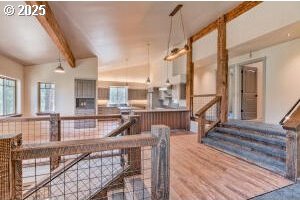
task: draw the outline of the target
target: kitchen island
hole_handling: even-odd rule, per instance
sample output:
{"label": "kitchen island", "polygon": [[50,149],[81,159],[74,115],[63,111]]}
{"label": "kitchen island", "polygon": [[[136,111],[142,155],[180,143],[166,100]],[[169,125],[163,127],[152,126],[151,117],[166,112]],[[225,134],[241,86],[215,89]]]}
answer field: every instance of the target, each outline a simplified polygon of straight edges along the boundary
{"label": "kitchen island", "polygon": [[185,130],[189,130],[190,122],[190,111],[186,109],[155,109],[151,110],[134,110],[132,114],[141,116],[141,131],[150,131],[151,129],[151,125],[155,125],[162,124],[170,127],[171,130],[178,129]]}

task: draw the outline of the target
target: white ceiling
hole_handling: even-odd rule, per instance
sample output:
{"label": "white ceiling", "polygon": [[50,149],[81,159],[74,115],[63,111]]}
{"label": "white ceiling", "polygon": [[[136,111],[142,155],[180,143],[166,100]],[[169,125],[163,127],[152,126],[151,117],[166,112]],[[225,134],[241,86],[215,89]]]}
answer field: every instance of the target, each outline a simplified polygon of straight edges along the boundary
{"label": "white ceiling", "polygon": [[[170,20],[168,15],[175,6],[180,3],[184,5],[182,10],[186,32],[189,37],[198,30],[239,4],[241,2],[141,2],[65,2],[49,2],[76,58],[83,58],[95,56],[99,57],[101,66],[110,68],[123,66],[126,58],[129,58],[129,66],[136,66],[145,64],[147,60],[147,54],[146,43],[151,42],[151,54],[152,60],[160,57],[163,52],[167,47],[167,42]],[[58,52],[51,40],[38,22],[34,17],[7,17],[1,12],[0,25],[0,53],[15,59],[25,65],[38,64],[57,60]],[[18,5],[22,2],[0,2],[0,10],[3,10],[4,6],[8,4]],[[182,36],[179,34],[175,34],[175,43],[182,42]],[[175,22],[175,26],[180,25]]]}

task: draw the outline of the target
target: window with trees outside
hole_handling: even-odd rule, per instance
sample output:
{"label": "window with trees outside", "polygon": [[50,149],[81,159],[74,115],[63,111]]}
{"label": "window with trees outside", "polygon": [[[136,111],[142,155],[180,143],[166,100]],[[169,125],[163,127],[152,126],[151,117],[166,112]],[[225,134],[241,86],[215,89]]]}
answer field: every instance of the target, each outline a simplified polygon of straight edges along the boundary
{"label": "window with trees outside", "polygon": [[55,84],[51,83],[44,83],[40,82],[39,85],[39,113],[51,113],[55,112]]}
{"label": "window with trees outside", "polygon": [[16,114],[16,80],[0,76],[0,116],[5,116],[12,115]]}
{"label": "window with trees outside", "polygon": [[123,87],[111,86],[109,92],[109,103],[113,105],[127,105],[128,101],[128,89],[127,87]]}

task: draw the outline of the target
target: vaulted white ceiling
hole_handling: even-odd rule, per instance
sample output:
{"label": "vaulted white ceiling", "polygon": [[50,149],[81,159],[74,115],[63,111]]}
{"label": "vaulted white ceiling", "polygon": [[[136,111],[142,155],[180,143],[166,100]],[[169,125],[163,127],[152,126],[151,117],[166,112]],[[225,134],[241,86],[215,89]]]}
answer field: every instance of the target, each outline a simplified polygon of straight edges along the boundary
{"label": "vaulted white ceiling", "polygon": [[[198,31],[198,30],[239,4],[241,2],[129,2],[75,2],[65,1],[63,2],[49,2],[50,5],[65,35],[76,58],[83,58],[95,56],[99,57],[101,67],[107,67],[111,68],[123,65],[126,58],[130,59],[128,65],[135,66],[146,64],[147,56],[146,42],[151,42],[151,56],[153,60],[159,57],[167,47],[167,43],[170,19],[168,15],[177,4],[181,3],[184,5],[182,10],[186,33],[189,36]],[[45,31],[34,17],[22,17],[14,16],[10,17],[6,16],[1,11],[0,18],[0,53],[10,57],[20,62],[25,65],[38,64],[57,60],[58,51]],[[177,19],[175,17],[177,30],[174,43],[178,43],[183,41]],[[16,5],[23,4],[23,2],[0,2],[0,9],[3,10],[4,6],[8,4],[12,4]]]}

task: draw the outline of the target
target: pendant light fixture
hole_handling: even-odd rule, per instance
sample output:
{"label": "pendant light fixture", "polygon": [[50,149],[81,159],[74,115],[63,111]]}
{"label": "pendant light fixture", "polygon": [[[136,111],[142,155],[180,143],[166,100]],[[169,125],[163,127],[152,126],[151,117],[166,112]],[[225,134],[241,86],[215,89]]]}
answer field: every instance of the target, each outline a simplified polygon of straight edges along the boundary
{"label": "pendant light fixture", "polygon": [[168,63],[166,61],[165,64],[167,66],[165,66],[162,68],[161,67],[162,71],[161,75],[164,76],[166,71],[165,72],[165,67],[166,67],[167,67],[167,75],[166,75],[167,77],[166,82],[163,82],[163,80],[161,77],[161,88],[160,86],[159,91],[167,91],[169,86],[171,85],[168,77]]}
{"label": "pendant light fixture", "polygon": [[167,62],[167,78],[166,83],[165,83],[168,88],[171,84],[169,78],[169,69],[168,71],[169,67]]}
{"label": "pendant light fixture", "polygon": [[150,85],[151,81],[150,80],[149,74],[150,76],[150,44],[149,43],[147,44],[148,50],[148,67],[147,65],[148,69],[148,76],[146,82],[147,85]]}
{"label": "pendant light fixture", "polygon": [[128,86],[128,58],[126,58],[126,71],[125,76],[126,74],[126,80],[125,85]]}
{"label": "pendant light fixture", "polygon": [[171,61],[181,56],[186,54],[190,49],[191,48],[187,45],[189,44],[185,44],[184,47],[180,48],[173,48],[170,52],[170,45],[172,37],[173,23],[173,18],[179,10],[180,16],[180,22],[184,39],[184,41],[186,41],[187,43],[185,32],[184,26],[183,22],[181,9],[183,6],[184,5],[180,4],[175,7],[175,8],[169,15],[171,19],[170,26],[169,36],[168,43],[167,55],[165,56],[164,60],[169,61]]}
{"label": "pendant light fixture", "polygon": [[60,53],[59,54],[59,58],[58,62],[59,60],[59,65],[55,68],[54,72],[57,73],[65,73],[65,71],[61,64],[61,60]]}

